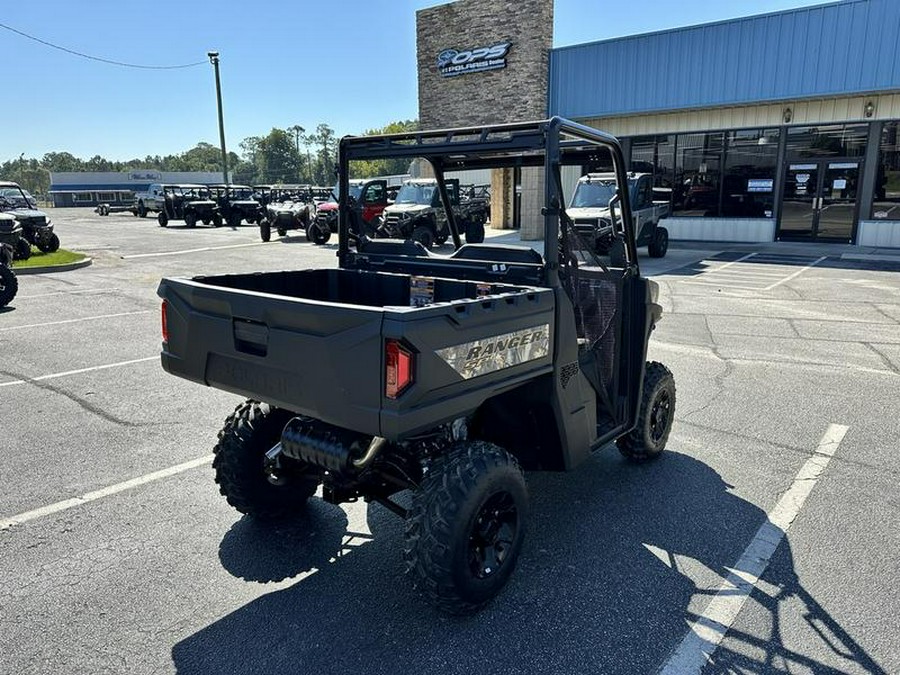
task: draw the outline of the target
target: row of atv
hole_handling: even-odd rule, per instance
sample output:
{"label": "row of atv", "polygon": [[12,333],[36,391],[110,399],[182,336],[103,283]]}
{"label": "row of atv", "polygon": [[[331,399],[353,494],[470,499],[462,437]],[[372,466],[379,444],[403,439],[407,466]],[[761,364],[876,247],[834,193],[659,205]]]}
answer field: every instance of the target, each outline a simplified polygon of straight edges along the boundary
{"label": "row of atv", "polygon": [[[399,189],[388,187],[386,180],[350,180],[348,189],[351,208],[350,221],[351,235],[374,238],[410,239],[422,244],[426,249],[445,243],[451,235],[438,184],[434,178],[418,178],[405,181]],[[484,239],[484,227],[490,216],[490,199],[486,189],[468,185],[463,189],[457,179],[447,179],[444,184],[454,217],[467,243],[481,243]],[[337,230],[339,208],[335,200],[316,205],[315,218],[307,228],[307,238],[317,244],[325,244]]]}

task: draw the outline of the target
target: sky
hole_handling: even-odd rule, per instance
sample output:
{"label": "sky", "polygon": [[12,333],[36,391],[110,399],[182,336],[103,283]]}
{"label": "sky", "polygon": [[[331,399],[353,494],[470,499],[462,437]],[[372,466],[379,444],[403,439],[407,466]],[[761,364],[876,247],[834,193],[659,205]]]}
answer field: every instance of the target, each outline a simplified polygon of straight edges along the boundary
{"label": "sky", "polygon": [[[227,147],[240,153],[239,142],[249,136],[266,134],[273,127],[304,126],[308,131],[325,122],[339,135],[360,133],[395,121],[417,118],[415,11],[442,3],[431,0],[261,0],[236,6],[220,0],[155,0],[151,3],[116,0],[43,0],[32,2],[0,2],[0,23],[70,49],[103,58],[139,64],[168,65],[203,62],[200,66],[176,70],[139,70],[86,60],[55,50],[0,28],[0,63],[4,72],[0,112],[0,162],[20,156],[39,157],[49,151],[66,151],[86,159],[97,154],[113,161],[183,152],[201,141],[218,144],[214,75],[205,52],[219,50]],[[562,46],[817,4],[822,0],[643,0],[638,4],[619,0],[556,0],[554,11],[554,46]]]}

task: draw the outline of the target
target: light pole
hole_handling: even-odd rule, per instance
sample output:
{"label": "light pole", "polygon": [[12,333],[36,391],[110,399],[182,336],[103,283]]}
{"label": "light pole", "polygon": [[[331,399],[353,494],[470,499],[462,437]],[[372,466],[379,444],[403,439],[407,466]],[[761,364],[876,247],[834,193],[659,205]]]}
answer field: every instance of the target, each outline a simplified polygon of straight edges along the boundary
{"label": "light pole", "polygon": [[228,183],[228,168],[223,116],[222,100],[219,70],[219,53],[215,51],[211,51],[207,53],[210,61],[214,67],[217,101],[219,131],[220,137],[220,144],[222,156],[222,161],[223,183]]}
{"label": "light pole", "polygon": [[[300,149],[300,135],[304,133],[305,129],[299,125],[295,125],[289,128],[289,130],[294,132],[295,138],[295,143],[297,155],[298,165],[303,162],[301,160]],[[300,182],[301,178],[299,168],[297,178],[298,182]]]}

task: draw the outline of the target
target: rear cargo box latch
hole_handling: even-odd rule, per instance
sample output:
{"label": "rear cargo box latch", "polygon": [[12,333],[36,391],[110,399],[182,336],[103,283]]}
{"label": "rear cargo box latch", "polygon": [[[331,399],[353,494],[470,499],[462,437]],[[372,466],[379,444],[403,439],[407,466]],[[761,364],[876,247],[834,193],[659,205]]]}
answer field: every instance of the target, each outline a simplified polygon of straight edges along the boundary
{"label": "rear cargo box latch", "polygon": [[243,353],[259,356],[266,356],[268,344],[268,328],[266,324],[261,322],[245,319],[233,318],[233,330],[235,346],[236,350]]}

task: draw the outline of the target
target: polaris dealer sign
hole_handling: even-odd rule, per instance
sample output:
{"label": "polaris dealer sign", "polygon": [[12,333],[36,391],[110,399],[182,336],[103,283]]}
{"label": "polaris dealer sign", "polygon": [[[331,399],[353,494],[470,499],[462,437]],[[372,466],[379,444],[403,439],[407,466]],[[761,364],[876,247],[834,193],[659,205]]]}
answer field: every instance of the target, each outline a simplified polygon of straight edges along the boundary
{"label": "polaris dealer sign", "polygon": [[446,49],[439,53],[437,60],[437,67],[442,76],[451,77],[479,71],[495,70],[505,68],[507,64],[506,57],[511,46],[511,42],[504,42],[485,47],[480,47],[466,50]]}

